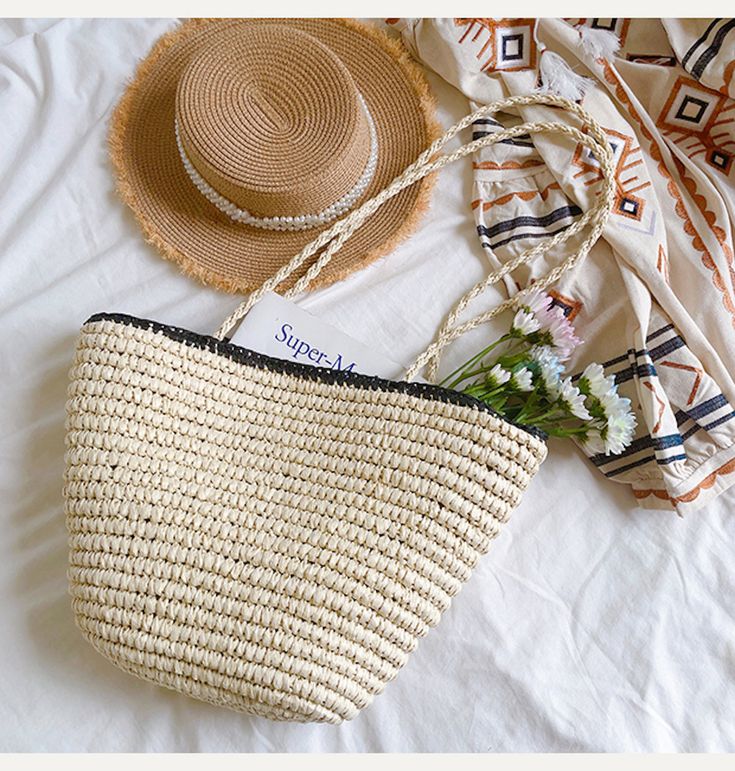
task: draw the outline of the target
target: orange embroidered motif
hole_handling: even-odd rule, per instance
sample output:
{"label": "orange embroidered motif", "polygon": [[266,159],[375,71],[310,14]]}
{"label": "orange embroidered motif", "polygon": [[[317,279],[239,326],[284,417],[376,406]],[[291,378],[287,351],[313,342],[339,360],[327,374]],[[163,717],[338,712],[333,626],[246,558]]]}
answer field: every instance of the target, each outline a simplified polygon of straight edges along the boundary
{"label": "orange embroidered motif", "polygon": [[667,360],[665,360],[660,362],[658,366],[665,366],[671,368],[692,372],[696,375],[693,386],[687,401],[687,406],[689,406],[693,403],[700,385],[704,373],[701,368]]}
{"label": "orange embroidered motif", "polygon": [[689,159],[703,154],[707,163],[725,175],[729,174],[733,164],[733,152],[735,148],[735,140],[730,130],[723,131],[722,127],[732,124],[735,120],[735,104],[720,93],[706,87],[692,78],[681,76],[677,80],[667,101],[657,120],[656,124],[663,134],[680,147]]}
{"label": "orange embroidered motif", "polygon": [[472,165],[474,170],[497,170],[520,169],[544,165],[544,161],[537,159],[530,159],[522,162],[512,161],[508,161],[501,163],[497,163],[492,161],[474,162]]}
{"label": "orange embroidered motif", "polygon": [[[733,253],[724,230],[716,224],[716,215],[711,211],[707,209],[707,199],[697,191],[695,180],[688,176],[686,169],[679,159],[674,158],[676,165],[683,183],[708,226],[715,237],[723,252],[727,263],[732,287],[735,288],[735,269]],[[723,292],[728,292],[723,280],[721,288]],[[717,277],[715,281],[717,286]]]}
{"label": "orange embroidered motif", "polygon": [[665,410],[665,402],[661,400],[654,387],[649,381],[642,381],[642,385],[651,391],[658,404],[657,422],[653,427],[651,433],[652,437],[660,430],[664,412]]}
{"label": "orange embroidered motif", "polygon": [[[652,185],[649,181],[637,184],[640,180],[634,172],[630,177],[625,175],[642,163],[642,158],[635,158],[641,151],[640,146],[634,144],[634,139],[612,129],[605,128],[605,132],[611,137],[610,142],[616,162],[616,181],[618,192],[614,213],[639,222],[642,220],[645,207],[644,199],[634,194]],[[572,165],[580,169],[574,174],[574,178],[586,177],[584,184],[588,186],[600,180],[602,176],[599,164],[594,156],[585,145],[578,144],[572,159]]]}
{"label": "orange embroidered motif", "polygon": [[583,307],[583,303],[581,301],[575,300],[554,290],[547,290],[547,294],[553,298],[553,305],[555,305],[562,308],[564,314],[570,322],[574,320]]}
{"label": "orange embroidered motif", "polygon": [[730,314],[732,319],[732,325],[735,329],[735,305],[719,270],[687,212],[679,189],[672,175],[666,166],[661,149],[634,106],[624,87],[611,66],[604,58],[597,61],[602,67],[605,79],[614,89],[614,93],[638,125],[641,133],[648,140],[651,155],[657,166],[659,173],[668,181],[667,190],[675,203],[674,211],[684,222],[684,231],[691,237],[694,248],[702,254],[702,262],[706,268],[712,272],[714,285],[722,294],[723,305]]}
{"label": "orange embroidered motif", "polygon": [[667,285],[670,283],[669,270],[669,263],[668,256],[662,244],[659,244],[658,249],[657,269],[662,275]]}
{"label": "orange embroidered motif", "polygon": [[537,50],[534,33],[535,19],[455,18],[455,26],[466,27],[458,42],[476,49],[475,57],[482,62],[480,68],[483,72],[504,71],[508,72],[536,68]]}
{"label": "orange embroidered motif", "polygon": [[[543,202],[547,199],[550,191],[556,189],[560,189],[559,182],[553,182],[542,190],[526,191],[518,191],[505,194],[493,200],[482,203],[483,212],[495,206],[503,205],[509,202],[514,198],[518,198],[524,201],[529,201],[538,195]],[[474,199],[471,204],[473,210],[477,208],[481,203],[480,199]]]}

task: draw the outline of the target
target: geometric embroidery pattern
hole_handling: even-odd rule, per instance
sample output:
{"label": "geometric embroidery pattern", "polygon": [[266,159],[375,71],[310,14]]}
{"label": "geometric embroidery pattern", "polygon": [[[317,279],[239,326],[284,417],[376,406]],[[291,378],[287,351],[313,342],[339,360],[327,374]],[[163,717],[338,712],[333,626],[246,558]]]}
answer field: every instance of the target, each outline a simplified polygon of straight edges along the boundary
{"label": "geometric embroidery pattern", "polygon": [[691,365],[665,360],[660,362],[659,366],[672,368],[692,372],[694,375],[694,382],[687,401],[687,406],[691,405],[695,399],[704,373],[701,368]]}
{"label": "geometric embroidery pattern", "polygon": [[[476,140],[505,129],[504,125],[498,121],[489,117],[476,119],[472,125],[473,129],[472,140]],[[499,144],[507,144],[520,147],[534,148],[530,135],[526,134],[501,140]]]}
{"label": "geometric embroidery pattern", "polygon": [[676,66],[677,62],[676,57],[672,56],[656,54],[638,54],[628,53],[625,57],[627,61],[638,63],[670,67]]}
{"label": "geometric embroidery pattern", "polygon": [[578,18],[574,19],[564,19],[575,27],[584,27],[611,32],[616,35],[622,48],[626,41],[631,20],[628,18]]}
{"label": "geometric embroidery pattern", "polygon": [[714,19],[709,25],[703,34],[693,44],[682,59],[682,66],[699,81],[706,68],[719,52],[726,38],[735,28],[735,19]]}
{"label": "geometric embroidery pattern", "polygon": [[513,191],[503,194],[492,200],[483,202],[479,198],[472,201],[471,206],[474,211],[482,202],[482,210],[486,211],[494,207],[503,205],[509,202],[515,198],[525,201],[529,201],[538,196],[542,201],[546,201],[551,191],[557,190],[561,189],[559,183],[555,181],[540,190],[533,190]]}
{"label": "geometric embroidery pattern", "polygon": [[471,18],[454,18],[455,25],[465,28],[458,42],[475,50],[475,58],[481,61],[480,70],[487,73],[495,71],[517,71],[536,67],[537,49],[534,33],[535,19],[517,18],[513,19]]}
{"label": "geometric embroidery pattern", "polygon": [[491,226],[477,225],[477,231],[484,248],[494,250],[516,240],[524,239],[535,240],[549,237],[565,230],[570,227],[576,217],[582,214],[581,209],[575,205],[567,205],[558,208],[541,216],[518,216],[507,220],[496,222]]}
{"label": "geometric embroidery pattern", "polygon": [[658,408],[657,421],[653,427],[651,432],[652,438],[659,432],[666,406],[666,404],[659,396],[654,385],[649,381],[643,381],[642,385],[651,391],[658,404]]}
{"label": "geometric embroidery pattern", "polygon": [[[616,166],[615,173],[617,192],[613,213],[640,223],[644,217],[645,200],[635,194],[650,186],[650,181],[639,183],[639,179],[633,170],[643,163],[640,146],[634,144],[633,138],[615,130],[605,129],[610,138],[609,142]],[[593,153],[584,145],[578,143],[571,164],[579,169],[574,175],[575,179],[584,177],[585,187],[602,179],[602,173],[598,162]]]}
{"label": "geometric embroidery pattern", "polygon": [[553,306],[561,308],[564,314],[569,321],[573,321],[583,307],[583,303],[581,301],[575,300],[554,290],[547,290],[547,294],[552,298],[551,306]]}
{"label": "geometric embroidery pattern", "polygon": [[[615,95],[639,127],[642,134],[650,144],[649,150],[659,172],[668,182],[666,189],[675,203],[674,211],[683,221],[685,233],[690,237],[693,248],[700,253],[702,262],[708,270],[712,272],[712,281],[721,294],[722,302],[727,311],[731,314],[733,327],[735,327],[735,305],[723,277],[706,244],[700,236],[685,207],[681,193],[665,162],[663,152],[625,90],[615,71],[605,60],[601,58],[600,62],[606,80],[614,90]],[[700,197],[695,195],[693,199],[714,232],[714,227],[711,223],[707,211],[700,207]],[[726,245],[718,238],[725,251]],[[684,175],[683,182],[687,185],[687,179]],[[726,253],[729,262],[731,256]]]}
{"label": "geometric embroidery pattern", "polygon": [[[721,393],[698,402],[697,399],[704,374],[701,368],[674,361],[670,356],[686,346],[673,324],[667,324],[647,336],[646,348],[639,350],[630,349],[624,354],[603,363],[606,374],[613,374],[618,386],[635,379],[653,393],[658,405],[658,414],[651,433],[634,440],[628,448],[617,456],[596,455],[590,459],[607,477],[614,477],[653,462],[663,466],[687,458],[683,443],[700,430],[711,430],[735,419],[735,412],[725,397]],[[676,411],[674,415],[679,433],[658,435],[665,406],[656,392],[654,385],[658,378],[656,367],[665,367],[692,373],[692,385],[685,407]],[[575,375],[573,380],[577,380],[580,375]]]}
{"label": "geometric embroidery pattern", "polygon": [[727,176],[732,167],[735,150],[735,141],[730,130],[724,128],[735,121],[735,102],[730,101],[723,95],[704,86],[692,78],[681,76],[677,80],[667,101],[657,121],[657,125],[661,130],[673,143],[677,144],[690,159],[702,154],[708,164]]}

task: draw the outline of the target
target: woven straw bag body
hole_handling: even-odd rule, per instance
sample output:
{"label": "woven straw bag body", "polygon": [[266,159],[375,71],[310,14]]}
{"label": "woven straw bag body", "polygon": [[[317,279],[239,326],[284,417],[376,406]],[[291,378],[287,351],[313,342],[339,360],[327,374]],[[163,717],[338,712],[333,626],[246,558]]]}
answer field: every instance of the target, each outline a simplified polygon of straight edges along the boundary
{"label": "woven straw bag body", "polygon": [[128,672],[215,703],[275,719],[336,722],[352,717],[393,678],[419,640],[437,621],[513,509],[545,454],[545,442],[464,398],[438,387],[392,382],[285,363],[207,338],[131,318],[100,316],[83,327],[72,375],[68,413],[67,517],[72,540],[70,577],[74,611],[83,633],[98,650]]}
{"label": "woven straw bag body", "polygon": [[[445,331],[402,382],[283,362],[226,342],[226,332],[258,299],[323,246],[327,249],[290,294],[300,290],[375,207],[373,198],[344,221],[340,221],[247,300],[212,338],[127,315],[97,314],[82,326],[68,392],[65,496],[70,545],[69,585],[77,625],[96,649],[126,672],[215,704],[277,720],[339,722],[353,717],[396,675],[419,640],[437,621],[515,507],[546,454],[542,436],[506,421],[477,400],[437,386],[407,381],[428,362],[435,366],[439,350],[463,328]],[[435,145],[391,187],[394,192],[479,146],[535,129],[527,123],[433,161]],[[578,131],[607,161],[610,150]],[[565,105],[564,100],[536,97],[526,101]]]}

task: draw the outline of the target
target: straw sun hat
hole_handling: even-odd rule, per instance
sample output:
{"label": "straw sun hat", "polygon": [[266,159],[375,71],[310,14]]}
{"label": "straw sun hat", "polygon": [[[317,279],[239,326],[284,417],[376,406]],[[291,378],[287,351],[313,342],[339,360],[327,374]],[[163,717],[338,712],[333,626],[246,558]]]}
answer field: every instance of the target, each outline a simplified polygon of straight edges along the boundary
{"label": "straw sun hat", "polygon": [[[324,19],[188,20],[160,39],[140,66],[113,115],[110,136],[111,153],[121,195],[133,210],[148,240],[189,274],[226,291],[252,291],[340,216],[381,190],[425,149],[438,133],[429,89],[422,73],[400,44],[377,29],[352,20]],[[427,203],[431,181],[423,180],[387,202],[345,246],[321,274],[316,285],[330,284],[386,253],[414,228]]]}

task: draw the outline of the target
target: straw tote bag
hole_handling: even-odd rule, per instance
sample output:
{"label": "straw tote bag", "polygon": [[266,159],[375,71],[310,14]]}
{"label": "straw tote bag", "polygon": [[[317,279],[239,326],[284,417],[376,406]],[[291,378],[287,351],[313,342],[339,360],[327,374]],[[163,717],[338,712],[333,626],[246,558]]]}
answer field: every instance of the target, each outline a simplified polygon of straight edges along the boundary
{"label": "straw tote bag", "polygon": [[[579,249],[536,285],[545,287],[582,259],[601,231],[615,194],[611,152],[601,128],[579,106],[549,94],[507,98],[480,109],[449,130],[381,193],[324,232],[232,314],[213,337],[129,316],[103,313],[91,317],[82,327],[71,372],[67,409],[65,508],[70,540],[69,586],[76,623],[93,646],[122,670],[211,703],[276,720],[338,722],[352,718],[394,678],[421,637],[434,626],[516,506],[547,452],[543,435],[502,419],[479,400],[433,385],[409,381],[428,364],[434,373],[441,349],[460,333],[511,306],[511,300],[465,324],[454,323],[464,306],[485,287],[516,267],[587,227],[591,230]],[[356,228],[386,200],[420,178],[487,145],[527,133],[560,132],[589,147],[601,165],[605,179],[594,205],[569,229],[521,255],[471,291],[401,382],[280,361],[228,343],[225,335],[265,292],[274,289],[313,255],[320,255],[287,295],[300,293]],[[474,141],[447,155],[437,154],[443,143],[479,117],[527,103],[559,106],[580,118],[585,131],[557,122],[526,123]]]}

